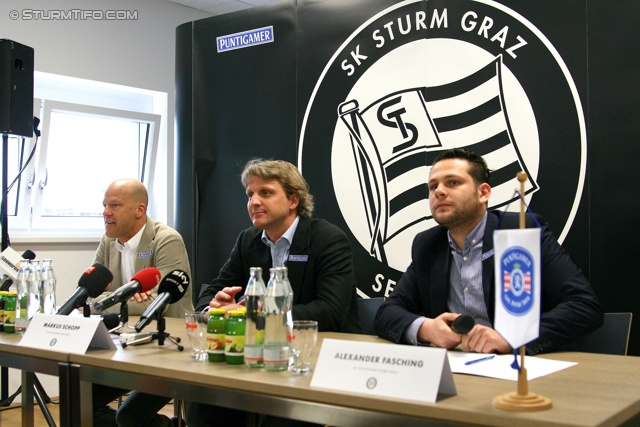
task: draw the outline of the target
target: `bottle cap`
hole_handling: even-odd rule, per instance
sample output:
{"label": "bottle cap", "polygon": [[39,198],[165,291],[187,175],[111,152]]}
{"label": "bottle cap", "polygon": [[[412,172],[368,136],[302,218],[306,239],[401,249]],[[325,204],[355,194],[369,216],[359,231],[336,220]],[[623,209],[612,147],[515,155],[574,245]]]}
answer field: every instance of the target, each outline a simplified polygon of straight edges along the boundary
{"label": "bottle cap", "polygon": [[234,316],[232,317],[240,316],[244,317],[246,313],[246,308],[239,308],[241,309],[237,309],[229,311],[229,316]]}
{"label": "bottle cap", "polygon": [[226,312],[227,311],[223,308],[210,308],[209,313],[211,315],[224,315]]}

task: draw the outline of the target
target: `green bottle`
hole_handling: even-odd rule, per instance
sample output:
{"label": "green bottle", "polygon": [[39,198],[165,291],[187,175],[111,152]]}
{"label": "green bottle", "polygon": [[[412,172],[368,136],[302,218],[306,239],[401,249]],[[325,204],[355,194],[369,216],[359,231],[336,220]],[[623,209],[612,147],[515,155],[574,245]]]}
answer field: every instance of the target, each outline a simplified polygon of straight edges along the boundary
{"label": "green bottle", "polygon": [[15,325],[17,305],[17,292],[8,292],[5,296],[5,322],[4,324],[6,333],[15,333]]}
{"label": "green bottle", "polygon": [[226,310],[222,308],[211,308],[209,311],[210,316],[207,326],[207,346],[208,360],[211,362],[225,362],[225,354],[224,350],[225,344],[225,335],[226,321],[225,316]]}
{"label": "green bottle", "polygon": [[245,320],[246,309],[229,310],[229,317],[226,324],[225,341],[225,359],[228,364],[244,364]]}

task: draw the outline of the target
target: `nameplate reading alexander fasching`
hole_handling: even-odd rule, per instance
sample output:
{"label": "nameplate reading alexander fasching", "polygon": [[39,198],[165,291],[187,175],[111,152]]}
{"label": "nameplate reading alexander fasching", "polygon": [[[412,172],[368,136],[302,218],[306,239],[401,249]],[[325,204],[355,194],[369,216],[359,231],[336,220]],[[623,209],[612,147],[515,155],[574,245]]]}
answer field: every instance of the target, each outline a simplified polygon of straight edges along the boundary
{"label": "nameplate reading alexander fasching", "polygon": [[428,347],[419,347],[330,339],[324,339],[310,386],[381,396],[435,403],[438,393],[455,396],[456,390],[445,349]]}
{"label": "nameplate reading alexander fasching", "polygon": [[37,314],[31,319],[28,329],[18,345],[29,347],[76,354],[84,354],[90,346],[95,347],[112,349],[116,348],[101,319],[95,317],[87,318],[79,316],[64,316]]}

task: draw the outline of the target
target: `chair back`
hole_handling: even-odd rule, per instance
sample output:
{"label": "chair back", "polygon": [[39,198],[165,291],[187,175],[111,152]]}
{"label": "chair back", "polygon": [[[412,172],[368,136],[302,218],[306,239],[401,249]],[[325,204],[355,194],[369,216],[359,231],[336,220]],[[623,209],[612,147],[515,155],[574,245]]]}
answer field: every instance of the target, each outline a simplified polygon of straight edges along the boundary
{"label": "chair back", "polygon": [[627,353],[632,317],[632,313],[628,312],[622,313],[605,313],[603,326],[589,334],[579,338],[576,342],[580,351],[598,353],[620,355],[626,355]]}
{"label": "chair back", "polygon": [[381,304],[383,303],[384,299],[383,297],[377,297],[373,298],[359,298],[357,299],[359,315],[359,321],[361,328],[363,334],[371,335],[375,335],[373,327],[373,322],[377,311]]}

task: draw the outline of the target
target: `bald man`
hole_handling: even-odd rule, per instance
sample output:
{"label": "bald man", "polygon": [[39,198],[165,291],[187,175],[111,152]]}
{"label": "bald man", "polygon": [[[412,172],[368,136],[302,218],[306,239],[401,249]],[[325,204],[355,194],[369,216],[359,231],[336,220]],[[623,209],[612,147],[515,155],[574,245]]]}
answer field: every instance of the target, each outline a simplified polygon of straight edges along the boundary
{"label": "bald man", "polygon": [[[134,274],[147,267],[157,267],[163,277],[170,272],[177,269],[185,271],[191,276],[189,261],[183,240],[179,233],[166,225],[154,221],[147,216],[148,196],[146,188],[140,181],[130,179],[114,181],[106,190],[103,202],[104,210],[105,233],[97,250],[94,261],[104,265],[113,273],[114,278],[104,294],[96,298],[95,301],[102,299],[129,281]],[[157,286],[149,292],[135,294],[128,303],[129,315],[141,315],[157,295]],[[190,286],[184,296],[176,303],[168,307],[164,316],[182,318],[185,312],[193,310]],[[119,313],[119,304],[107,310]]]}
{"label": "bald man", "polygon": [[[94,261],[105,265],[113,274],[114,278],[104,294],[94,300],[98,301],[129,281],[136,272],[148,267],[156,267],[163,276],[176,269],[182,270],[191,275],[187,252],[182,238],[178,232],[160,222],[155,222],[147,216],[148,194],[143,184],[136,180],[127,179],[114,181],[106,190],[103,202],[104,210],[105,234],[102,238]],[[170,398],[132,391],[117,411],[108,405],[129,390],[93,384],[93,426],[98,427],[147,426],[152,427],[173,427],[177,422],[175,416],[171,419],[157,412],[169,402]],[[157,295],[157,286],[150,291],[136,294],[128,302],[128,310],[130,315],[141,315]],[[190,286],[184,296],[174,304],[170,304],[165,313],[167,317],[183,318],[185,312],[194,311]],[[119,312],[119,304],[108,309],[114,312]]]}

